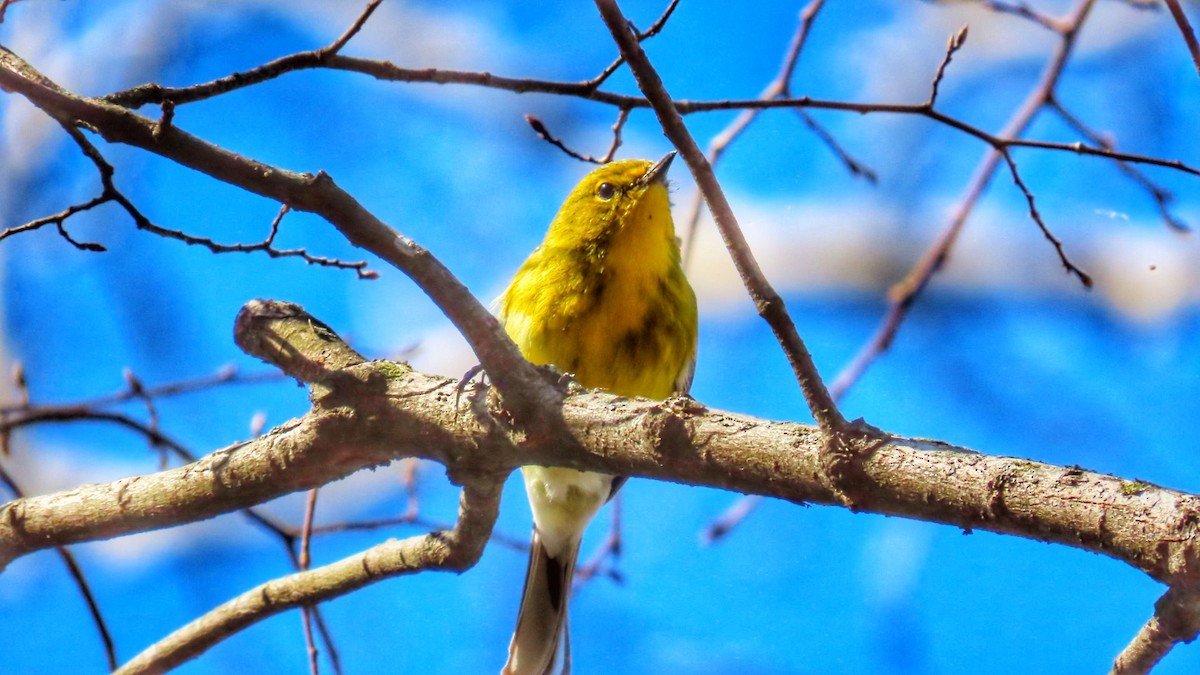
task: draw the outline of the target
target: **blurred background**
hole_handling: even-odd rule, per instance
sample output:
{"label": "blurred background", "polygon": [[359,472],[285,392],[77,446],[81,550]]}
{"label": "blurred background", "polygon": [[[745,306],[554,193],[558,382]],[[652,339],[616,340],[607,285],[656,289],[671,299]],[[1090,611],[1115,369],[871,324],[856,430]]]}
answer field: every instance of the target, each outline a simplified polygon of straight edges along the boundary
{"label": "blurred background", "polygon": [[[1102,673],[1150,614],[1163,587],[1123,564],[1078,550],[919,522],[767,501],[724,540],[707,545],[700,535],[739,496],[641,480],[624,488],[622,584],[600,577],[582,588],[571,609],[576,673]],[[945,268],[917,303],[894,344],[843,399],[844,412],[896,433],[936,438],[984,452],[1069,464],[1198,493],[1194,406],[1200,395],[1200,253],[1195,236],[1168,229],[1150,192],[1107,159],[1019,148],[1013,152],[1046,223],[1096,283],[1090,293],[1064,271],[1003,166],[974,210]],[[616,110],[582,100],[451,85],[384,83],[356,73],[305,71],[176,110],[177,126],[240,154],[296,171],[325,170],[378,217],[430,249],[486,303],[498,295],[587,167],[539,139],[522,118],[533,113],[573,149],[599,156],[608,148]],[[232,364],[247,376],[269,370],[238,351],[229,337],[240,305],[260,296],[300,303],[371,357],[410,359],[417,368],[459,377],[475,360],[436,307],[405,276],[368,257],[380,279],[253,254],[218,255],[140,232],[111,204],[67,221],[72,237],[105,245],[108,253],[79,252],[49,228],[0,241],[2,365],[23,364],[34,405],[87,401],[125,388],[125,368],[149,386],[210,375]],[[887,308],[886,295],[948,223],[986,146],[963,134],[918,117],[810,111],[851,156],[878,174],[875,184],[855,175],[792,110],[765,113],[731,146],[717,171],[751,244],[827,378],[832,378],[872,335]],[[202,82],[333,41],[361,11],[361,3],[312,0],[23,2],[8,7],[0,42],[68,89],[95,96],[151,81],[177,86]],[[1035,85],[1059,38],[1030,20],[980,9],[981,2],[830,1],[815,23],[791,87],[796,95],[870,102],[921,102],[950,36],[967,23],[971,34],[941,83],[940,110],[997,132]],[[387,581],[322,606],[346,673],[494,673],[504,661],[526,563],[524,552],[491,545],[479,565],[461,576],[433,574]],[[235,513],[195,525],[75,547],[112,630],[122,662],[220,602],[292,569],[278,541]],[[387,1],[343,53],[397,63],[566,81],[593,78],[617,52],[591,3]],[[1057,93],[1065,108],[1130,152],[1200,164],[1200,80],[1168,12],[1101,0],[1085,25]],[[786,361],[737,279],[710,221],[703,219],[689,272],[701,304],[701,346],[692,395],[711,406],[773,419],[810,420]],[[645,44],[673,97],[699,100],[755,97],[776,74],[804,3],[683,0],[662,34]],[[53,551],[21,558],[0,575],[0,673],[104,672],[104,653],[79,593]],[[279,206],[148,154],[93,139],[116,169],[116,183],[156,224],[228,243],[262,240]],[[17,95],[0,96],[0,229],[19,225],[99,194],[96,170],[57,125]],[[2,462],[29,495],[154,471],[160,456],[142,437],[111,425],[73,422],[22,428]],[[256,415],[270,427],[306,412],[306,390],[279,380],[226,386],[156,402],[161,430],[199,455],[249,436]],[[179,669],[184,673],[298,673],[308,669],[299,615],[293,611],[260,623]],[[400,468],[355,474],[320,491],[317,523],[396,516],[406,508]],[[350,260],[363,258],[326,223],[301,213],[284,217],[277,245]],[[657,157],[670,149],[650,112],[635,111],[617,157]],[[434,464],[417,475],[423,517],[452,521],[457,495]],[[1145,177],[1176,195],[1173,216],[1200,225],[1197,178],[1144,166]],[[413,528],[323,536],[314,542],[314,565],[330,562]],[[531,521],[519,480],[509,482],[496,532],[524,541]],[[1074,143],[1079,136],[1049,109],[1037,117],[1028,137]],[[704,145],[737,114],[691,114],[686,123]],[[1155,673],[1196,673],[1200,648],[1180,646]],[[644,29],[666,3],[627,1],[622,10]],[[677,222],[696,193],[689,174],[673,173]],[[303,494],[265,507],[283,522],[301,522]],[[602,513],[584,545],[584,557],[608,531]],[[1065,15],[1075,2],[1030,2],[1050,15]],[[624,70],[605,89],[637,93]],[[144,405],[120,409],[145,420]],[[5,405],[18,396],[6,380]]]}

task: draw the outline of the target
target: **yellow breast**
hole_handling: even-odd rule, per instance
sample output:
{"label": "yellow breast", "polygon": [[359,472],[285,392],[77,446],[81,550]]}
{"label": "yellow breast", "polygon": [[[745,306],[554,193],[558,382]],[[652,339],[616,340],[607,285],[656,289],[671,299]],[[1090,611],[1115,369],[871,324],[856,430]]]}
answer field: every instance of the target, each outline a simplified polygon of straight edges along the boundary
{"label": "yellow breast", "polygon": [[575,376],[583,386],[605,389],[621,395],[666,398],[674,391],[680,374],[690,368],[696,345],[696,311],[694,295],[682,272],[665,185],[651,185],[608,229],[587,240],[571,241],[549,236],[522,267],[503,297],[501,311],[506,330],[529,360],[539,364],[551,364]]}

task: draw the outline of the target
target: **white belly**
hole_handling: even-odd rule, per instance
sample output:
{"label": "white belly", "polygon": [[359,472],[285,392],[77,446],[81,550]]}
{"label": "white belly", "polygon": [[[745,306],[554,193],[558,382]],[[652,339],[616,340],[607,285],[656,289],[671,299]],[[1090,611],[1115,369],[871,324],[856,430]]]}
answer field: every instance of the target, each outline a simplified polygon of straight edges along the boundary
{"label": "white belly", "polygon": [[575,546],[590,520],[609,497],[613,477],[606,474],[576,471],[572,469],[552,467],[526,466],[522,470],[535,523],[546,550],[552,557],[559,557]]}

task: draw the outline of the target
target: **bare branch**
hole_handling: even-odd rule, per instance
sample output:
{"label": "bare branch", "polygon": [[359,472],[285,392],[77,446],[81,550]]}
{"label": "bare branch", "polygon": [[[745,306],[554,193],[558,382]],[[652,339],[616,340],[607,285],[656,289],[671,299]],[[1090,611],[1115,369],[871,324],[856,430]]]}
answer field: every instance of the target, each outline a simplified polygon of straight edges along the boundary
{"label": "bare branch", "polygon": [[1179,29],[1199,74],[1200,72],[1200,44],[1192,27],[1179,1],[1180,0],[1163,0],[1169,10]]}
{"label": "bare branch", "polygon": [[591,155],[585,155],[569,148],[559,139],[551,134],[542,121],[537,117],[531,114],[526,114],[524,118],[538,136],[547,142],[561,150],[572,158],[589,163],[600,165],[611,162],[622,142],[621,133],[629,115],[629,110],[623,108],[618,112],[618,117],[612,126],[613,138],[607,151],[602,157],[598,158]]}
{"label": "bare branch", "polygon": [[325,566],[275,579],[248,591],[207,613],[153,645],[115,672],[120,675],[129,675],[164,672],[194,658],[227,637],[257,622],[286,610],[313,604],[339,596],[388,578],[424,571],[462,571],[474,565],[480,556],[497,515],[502,481],[477,479],[463,486],[459,519],[455,529],[381,543],[363,552]]}
{"label": "bare branch", "polygon": [[[734,99],[718,101],[674,101],[673,107],[682,115],[724,110],[809,109],[838,110],[862,114],[881,113],[922,116],[977,138],[992,146],[1025,147],[1106,158],[1169,168],[1200,177],[1200,169],[1178,160],[1171,160],[1088,146],[1081,143],[1065,143],[1031,140],[999,134],[992,134],[963,121],[929,108],[925,103],[916,104],[864,103],[815,99],[808,97],[796,98],[778,98],[770,100],[748,99]],[[1040,93],[1040,86],[1033,91]]]}
{"label": "bare branch", "polygon": [[853,176],[860,177],[872,184],[877,184],[878,176],[874,170],[849,154],[832,135],[832,134],[821,125],[806,111],[802,109],[796,109],[797,113],[805,124],[826,146],[841,161],[844,166]]}
{"label": "bare branch", "polygon": [[[1056,143],[994,136],[960,120],[929,109],[926,104],[861,103],[803,98],[731,99],[716,101],[675,101],[671,104],[682,115],[731,110],[754,111],[772,109],[824,109],[860,113],[885,113],[923,116],[993,144],[1036,148],[1160,166],[1200,176],[1200,170],[1177,160],[1168,160],[1142,155],[1123,153],[1077,144]],[[587,83],[553,81],[498,76],[487,72],[470,72],[427,68],[417,69],[403,68],[388,62],[334,55],[325,62],[299,63],[275,72],[274,67],[268,79],[299,69],[324,67],[362,73],[384,80],[417,83],[473,85],[519,93],[539,93],[575,97],[624,109],[648,108],[647,99],[588,88]],[[127,105],[161,102],[167,94],[173,99],[187,99],[193,89],[204,90],[209,84],[181,89],[170,89],[149,85],[108,95],[98,100],[111,100]],[[264,80],[244,81],[239,79],[228,88],[212,95],[259,83]]]}
{"label": "bare branch", "polygon": [[[61,125],[99,170],[103,186],[102,198],[119,203],[134,221],[138,228],[159,236],[180,241],[188,245],[196,245],[206,248],[214,253],[241,253],[262,252],[273,258],[290,257],[299,257],[309,264],[352,270],[362,279],[375,279],[378,274],[367,269],[367,261],[347,262],[334,258],[311,255],[304,248],[290,249],[277,249],[272,246],[278,230],[280,220],[286,211],[282,210],[272,223],[270,233],[266,239],[256,244],[221,244],[208,238],[189,235],[181,231],[158,226],[145,217],[121,191],[116,188],[113,181],[114,169],[94,146],[77,128],[60,120]],[[160,121],[153,132],[161,139],[163,126]],[[61,222],[59,228],[62,233]]]}
{"label": "bare branch", "polygon": [[[565,399],[561,414],[580,446],[511,433],[496,422],[499,414],[484,385],[473,386],[467,414],[453,402],[457,380],[422,376],[397,363],[363,361],[320,322],[296,310],[286,313],[257,302],[245,310],[263,316],[239,321],[241,343],[296,375],[315,379],[314,408],[305,418],[241,446],[217,452],[183,468],[50,495],[18,499],[0,508],[0,563],[38,548],[178,524],[259,502],[401,456],[423,456],[446,464],[449,475],[469,486],[484,475],[497,492],[504,474],[519,465],[532,463],[687,482],[782,498],[798,503],[837,503],[841,497],[821,479],[825,436],[817,429],[796,424],[768,422],[708,409],[690,400],[654,402],[576,390]],[[1095,551],[1125,561],[1165,583],[1184,586],[1200,579],[1196,513],[1200,497],[1066,467],[984,455],[936,443],[894,438],[864,458],[857,492],[872,495],[865,510],[1020,535]],[[272,582],[210,613],[134,660],[128,673],[191,657],[233,631],[276,612],[350,591],[384,574],[415,572],[424,552],[443,543],[440,532],[373,549],[346,561]],[[491,521],[477,533],[482,543],[490,535]],[[402,554],[408,563],[389,568]]]}
{"label": "bare branch", "polygon": [[[1191,228],[1188,224],[1171,212],[1169,206],[1175,196],[1164,187],[1152,181],[1139,169],[1120,159],[1114,159],[1118,169],[1148,192],[1156,204],[1161,216],[1168,227],[1180,232],[1190,232]],[[1096,146],[1109,150],[1115,150],[1115,144],[1111,139],[1094,131],[1079,118],[1064,107],[1056,98],[1049,102],[1050,107],[1070,126]]]}
{"label": "bare branch", "polygon": [[72,205],[55,214],[36,219],[23,224],[4,229],[0,233],[0,242],[11,236],[39,229],[47,225],[55,225],[61,237],[76,248],[86,251],[101,252],[106,250],[102,245],[93,243],[81,243],[76,241],[66,232],[64,224],[66,220],[78,213],[84,212],[111,201],[109,197],[101,195],[79,204]]}
{"label": "bare branch", "polygon": [[1009,14],[1030,20],[1034,23],[1054,32],[1061,32],[1061,25],[1060,21],[1031,7],[1025,2],[1005,2],[1001,0],[980,0],[980,4],[998,13]]}
{"label": "bare branch", "polygon": [[[311,412],[261,437],[211,454],[186,467],[17,500],[0,507],[0,565],[35,550],[191,522],[336,480],[357,470],[403,457],[421,457],[443,463],[452,479],[467,484],[481,476],[496,480],[521,465],[537,464],[672,481],[775,497],[796,503],[839,504],[841,499],[823,478],[824,434],[815,427],[787,422],[773,422],[707,408],[686,398],[657,402],[571,388],[558,409],[574,443],[558,438],[535,438],[506,427],[487,385],[472,384],[465,407],[453,404],[457,380],[423,375],[391,361],[344,361],[348,348],[317,320],[297,310],[289,319],[241,322],[244,329],[265,333],[250,344],[272,344],[280,366],[315,377]],[[1200,582],[1199,497],[1135,481],[1021,459],[988,456],[936,442],[895,437],[864,457],[855,492],[871,495],[862,510],[1032,538],[1101,553],[1127,563],[1170,585]]]}
{"label": "bare branch", "polygon": [[103,617],[98,603],[85,576],[81,567],[71,550],[65,547],[56,547],[55,551],[67,568],[70,576],[78,588],[85,601],[90,615],[100,637],[104,648],[107,665],[110,671],[115,670],[118,664],[115,645],[107,624]]}
{"label": "bare branch", "polygon": [[[300,549],[297,568],[302,572],[309,569],[311,560],[310,547],[313,520],[319,489],[313,488],[308,491],[302,529]],[[315,643],[312,628],[314,605],[310,603],[300,605],[304,637],[311,675],[319,675],[319,652]]]}
{"label": "bare branch", "polygon": [[358,33],[382,0],[371,0],[347,30],[332,43],[321,48],[289,55],[245,71],[239,72],[205,83],[183,88],[164,87],[153,82],[104,96],[99,100],[134,109],[150,103],[169,104],[171,109],[164,108],[163,113],[168,126],[175,106],[203,100],[267,81],[292,71],[318,67],[339,56],[341,49]]}
{"label": "bare branch", "polygon": [[339,53],[342,49],[362,28],[370,17],[378,7],[382,0],[370,0],[362,12],[345,32],[331,44],[316,51],[322,59]]}
{"label": "bare branch", "polygon": [[754,512],[761,503],[763,497],[756,495],[745,495],[737,499],[720,515],[712,521],[706,529],[700,535],[701,542],[705,544],[712,544],[718,542],[739,525]]}
{"label": "bare branch", "polygon": [[[337,259],[309,254],[304,248],[290,249],[276,249],[273,244],[284,208],[272,223],[270,234],[264,241],[253,244],[222,244],[208,238],[189,235],[182,231],[160,227],[149,220],[115,185],[113,178],[115,171],[93,144],[74,126],[57,117],[55,118],[97,168],[102,182],[102,191],[100,195],[84,203],[71,206],[56,214],[0,231],[0,241],[10,236],[37,229],[53,223],[63,239],[80,250],[102,252],[107,249],[98,243],[76,241],[65,229],[65,222],[68,218],[106,203],[113,202],[121,206],[134,221],[137,228],[159,236],[206,248],[214,253],[240,253],[262,252],[273,258],[297,257],[312,265],[354,270],[360,279],[377,279],[377,273],[367,269],[367,261],[348,262]],[[161,119],[151,135],[156,139],[161,139],[164,128]]]}
{"label": "bare branch", "polygon": [[[412,278],[434,300],[466,338],[517,419],[533,427],[559,424],[554,418],[536,414],[559,397],[540,374],[516,349],[496,320],[444,266],[419,245],[384,224],[324,173],[302,175],[248,159],[203,141],[173,126],[156,138],[153,133],[158,124],[128,110],[97,99],[85,99],[63,91],[6,48],[0,47],[0,85],[23,95],[51,116],[94,128],[109,141],[132,145],[168,158],[220,180],[288,205],[293,209],[316,213],[336,227],[353,244],[372,252]],[[554,437],[562,433],[551,428],[544,431]]]}
{"label": "bare branch", "polygon": [[[129,387],[111,394],[100,396],[69,404],[48,406],[38,405],[37,411],[61,411],[53,414],[67,414],[71,411],[99,408],[145,398],[156,399],[165,398],[194,393],[228,385],[251,384],[282,381],[286,377],[279,372],[265,371],[256,373],[242,374],[233,364],[220,369],[213,374],[154,386],[147,386],[139,382],[140,390],[136,391]],[[9,415],[15,412],[26,411],[32,407],[26,388],[22,384],[19,388],[23,393],[21,400],[15,406],[0,406],[0,415]],[[24,380],[23,373],[19,379]]]}
{"label": "bare branch", "polygon": [[[97,409],[87,404],[57,406],[30,406],[15,415],[9,414],[0,424],[0,437],[6,438],[16,429],[43,423],[62,422],[84,422],[91,421],[112,423],[142,435],[153,448],[165,448],[186,462],[195,462],[197,457],[182,444],[157,429],[156,425],[144,423],[125,414]],[[294,564],[297,559],[293,545],[296,535],[270,517],[252,508],[246,508],[242,511],[252,522],[280,539]],[[160,470],[166,468],[165,463],[160,463]]]}
{"label": "bare branch", "polygon": [[1060,43],[1044,69],[1038,84],[1031,92],[998,134],[993,135],[960,122],[946,118],[936,111],[929,110],[928,115],[941,117],[952,126],[987,142],[990,146],[979,161],[949,222],[905,278],[892,287],[889,293],[889,307],[874,334],[835,378],[829,390],[837,400],[863,375],[870,364],[889,348],[899,328],[912,305],[944,263],[972,211],[984,193],[1001,160],[1012,146],[1043,147],[1037,143],[1020,141],[1019,137],[1027,130],[1037,113],[1051,100],[1062,72],[1073,50],[1076,35],[1092,9],[1096,0],[1082,0],[1063,23]]}
{"label": "bare branch", "polygon": [[332,638],[331,632],[318,605],[313,605],[310,613],[325,646],[327,653],[327,657],[332,667],[334,675],[342,675],[343,671],[340,654]]}
{"label": "bare branch", "polygon": [[[101,612],[98,603],[84,574],[74,555],[68,548],[60,546],[54,549],[67,568],[70,576],[82,595],[101,640],[104,649],[109,671],[116,669],[118,665],[115,646],[113,639]],[[14,479],[0,463],[0,484],[4,485],[15,498],[23,497],[24,493]]]}
{"label": "bare branch", "polygon": [[1142,675],[1149,672],[1177,643],[1189,643],[1195,640],[1200,630],[1200,595],[1194,587],[1172,587],[1156,602],[1154,615],[1139,631],[1132,641],[1115,659],[1110,675]]}
{"label": "bare branch", "polygon": [[[679,0],[671,0],[666,9],[647,31],[638,33],[630,23],[630,28],[635,30],[638,42],[654,37],[662,30],[679,3]],[[583,83],[585,87],[589,87],[594,90],[603,84],[625,62],[623,56],[618,56],[614,61],[604,68],[602,72],[594,78]]]}
{"label": "bare branch", "polygon": [[264,242],[267,246],[271,245],[278,234],[280,225],[284,216],[290,211],[290,207],[286,204],[283,204],[270,224],[270,231],[268,237]]}
{"label": "bare branch", "polygon": [[931,85],[931,90],[927,105],[932,108],[935,104],[939,91],[939,87],[946,70],[954,55],[963,46],[968,35],[968,26],[964,25],[959,31],[948,40],[946,51],[944,56],[937,69]]}
{"label": "bare branch", "polygon": [[736,267],[759,313],[770,325],[791,365],[815,419],[822,429],[831,434],[845,428],[846,421],[827,392],[813,361],[780,297],[764,276],[741,231],[740,227],[707,159],[688,131],[656,72],[635,38],[627,29],[624,17],[613,0],[596,0],[601,14],[646,97],[652,104],[666,135],[687,163],[712,213]]}
{"label": "bare branch", "polygon": [[[575,574],[574,592],[578,592],[583,586],[596,577],[603,574],[618,583],[622,583],[624,579],[616,565],[620,558],[623,546],[622,537],[622,493],[618,492],[612,499],[609,506],[610,518],[609,530],[605,538],[584,564],[578,567]],[[605,566],[610,559],[614,562],[612,566]]]}
{"label": "bare branch", "polygon": [[625,108],[621,108],[618,115],[617,119],[611,127],[613,134],[613,139],[608,150],[602,159],[602,163],[607,163],[613,160],[616,152],[622,144],[622,131],[629,117],[630,110]]}
{"label": "bare branch", "polygon": [[1045,224],[1035,204],[1035,198],[1020,176],[1015,162],[1008,151],[1004,149],[1002,156],[1010,170],[1013,180],[1026,198],[1031,218],[1036,222],[1044,236],[1053,246],[1064,268],[1070,273],[1076,276],[1085,287],[1090,289],[1093,285],[1093,281],[1090,276],[1071,261],[1066,254],[1061,242],[1049,229]]}
{"label": "bare branch", "polygon": [[[811,0],[800,13],[799,22],[793,34],[777,74],[759,95],[759,100],[769,100],[781,97],[790,98],[790,83],[800,56],[813,24],[824,5],[825,0]],[[710,164],[715,166],[728,146],[742,134],[756,118],[762,109],[753,108],[744,110],[710,141],[706,154]],[[690,259],[699,223],[702,195],[697,194],[692,201],[684,221],[685,230],[683,256],[686,265]],[[824,141],[845,161],[848,156],[816,122],[805,110],[796,109],[808,126],[819,134]]]}
{"label": "bare branch", "polygon": [[559,139],[551,134],[539,118],[531,114],[527,114],[523,117],[537,135],[545,141],[558,148],[572,158],[582,161],[595,164],[603,164],[603,161],[589,155],[584,155],[569,148]]}

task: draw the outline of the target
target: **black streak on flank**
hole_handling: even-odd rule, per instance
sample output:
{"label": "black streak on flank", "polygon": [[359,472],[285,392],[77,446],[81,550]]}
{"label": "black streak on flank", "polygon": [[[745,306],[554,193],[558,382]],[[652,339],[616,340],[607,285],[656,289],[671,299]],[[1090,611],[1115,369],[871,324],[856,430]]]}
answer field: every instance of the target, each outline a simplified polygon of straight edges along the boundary
{"label": "black streak on flank", "polygon": [[590,289],[590,295],[592,298],[594,304],[598,304],[601,302],[607,286],[607,277],[601,274],[592,289]]}
{"label": "black streak on flank", "polygon": [[661,338],[660,334],[663,320],[663,308],[659,306],[654,306],[646,313],[640,326],[626,332],[617,343],[615,356],[629,361],[643,363],[656,359],[661,351]]}

